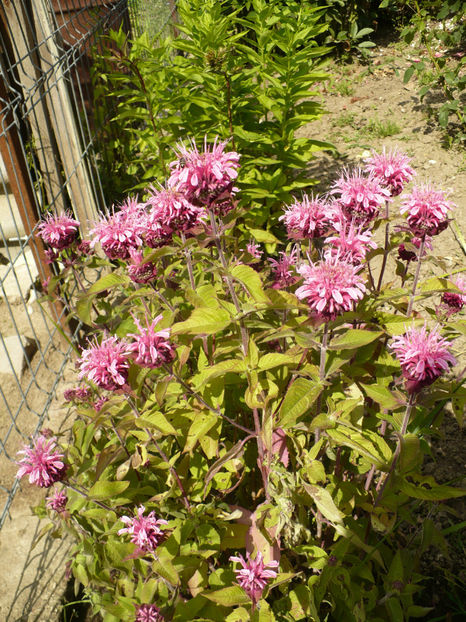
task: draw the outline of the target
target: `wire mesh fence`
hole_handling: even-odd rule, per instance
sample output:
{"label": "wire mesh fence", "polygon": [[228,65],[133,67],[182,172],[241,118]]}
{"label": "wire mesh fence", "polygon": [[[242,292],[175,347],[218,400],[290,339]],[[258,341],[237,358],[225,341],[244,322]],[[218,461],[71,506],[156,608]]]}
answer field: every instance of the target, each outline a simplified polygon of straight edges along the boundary
{"label": "wire mesh fence", "polygon": [[6,520],[19,486],[16,476],[16,453],[42,426],[68,360],[77,328],[72,330],[66,321],[65,310],[60,303],[41,303],[41,283],[54,274],[54,266],[49,264],[41,240],[35,235],[38,221],[44,213],[70,210],[81,221],[83,234],[106,202],[99,172],[101,167],[93,109],[92,62],[94,51],[105,44],[104,34],[111,28],[130,28],[127,0],[5,0],[0,5],[0,529]]}

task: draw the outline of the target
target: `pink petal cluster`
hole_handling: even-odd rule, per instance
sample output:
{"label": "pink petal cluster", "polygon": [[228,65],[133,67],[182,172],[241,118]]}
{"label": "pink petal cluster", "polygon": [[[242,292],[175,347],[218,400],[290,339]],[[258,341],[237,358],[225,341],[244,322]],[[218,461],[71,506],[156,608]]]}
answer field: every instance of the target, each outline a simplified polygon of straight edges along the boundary
{"label": "pink petal cluster", "polygon": [[380,180],[372,175],[366,176],[358,169],[352,172],[343,171],[342,175],[333,185],[333,189],[331,193],[337,196],[336,200],[345,216],[349,220],[354,220],[362,224],[367,224],[371,221],[378,215],[381,205],[390,198],[390,191],[381,185]]}
{"label": "pink petal cluster", "polygon": [[377,178],[383,186],[389,188],[392,197],[397,196],[401,193],[405,185],[410,182],[415,174],[414,170],[408,163],[412,160],[408,156],[395,150],[386,152],[384,147],[382,154],[374,152],[366,161],[365,171]]}
{"label": "pink petal cluster", "polygon": [[372,239],[372,232],[364,229],[362,225],[357,225],[353,222],[341,219],[334,222],[333,227],[338,234],[327,237],[324,242],[330,246],[324,252],[324,257],[329,257],[336,256],[343,257],[354,264],[358,264],[362,261],[369,250],[377,248],[377,244]]}
{"label": "pink petal cluster", "polygon": [[232,196],[237,189],[232,186],[238,175],[239,161],[240,155],[233,151],[227,152],[225,149],[227,142],[220,141],[216,138],[213,144],[209,146],[205,138],[203,152],[199,151],[194,140],[191,140],[190,148],[181,143],[177,151],[178,158],[169,164],[172,171],[168,184],[184,195],[190,201],[197,200],[210,205],[213,201],[226,193]]}
{"label": "pink petal cluster", "polygon": [[274,282],[272,286],[273,289],[281,289],[294,284],[299,278],[292,272],[292,266],[295,266],[297,262],[297,248],[295,247],[288,256],[285,252],[280,252],[278,261],[272,258],[267,259],[271,265]]}
{"label": "pink petal cluster", "polygon": [[143,284],[151,283],[157,276],[157,271],[156,266],[153,262],[145,261],[142,251],[136,251],[132,249],[130,253],[132,263],[127,266],[128,274],[131,280],[136,283]]}
{"label": "pink petal cluster", "polygon": [[158,190],[151,188],[151,194],[147,200],[147,204],[150,209],[150,221],[160,223],[160,226],[169,228],[171,232],[187,232],[201,222],[202,218],[207,216],[205,210],[195,206],[191,203],[179,192],[172,188],[167,189],[163,188]]}
{"label": "pink petal cluster", "polygon": [[38,226],[39,234],[45,242],[55,249],[62,250],[72,245],[78,237],[80,222],[74,219],[70,213],[66,212],[58,216],[49,214]]}
{"label": "pink petal cluster", "polygon": [[408,213],[407,218],[408,224],[413,234],[418,237],[437,235],[448,226],[448,212],[454,207],[452,203],[446,199],[445,192],[441,190],[435,190],[430,184],[413,188],[410,194],[402,196],[402,203],[400,209],[401,214]]}
{"label": "pink petal cluster", "polygon": [[251,242],[246,245],[246,251],[253,257],[257,259],[261,259],[263,252],[260,248],[260,245],[253,242]]}
{"label": "pink petal cluster", "polygon": [[237,556],[230,556],[230,561],[241,563],[241,568],[235,569],[236,577],[239,585],[251,599],[254,607],[260,599],[263,591],[269,579],[273,579],[277,576],[277,572],[271,568],[278,568],[279,561],[273,560],[266,564],[263,559],[262,553],[258,552],[255,559],[251,559],[249,552],[246,561],[241,555]]}
{"label": "pink petal cluster", "polygon": [[77,362],[80,370],[79,379],[85,378],[95,384],[100,388],[112,391],[121,388],[127,383],[129,367],[129,358],[133,350],[127,342],[118,340],[115,336],[110,336],[103,339],[100,344],[95,339],[93,343],[89,342],[89,348],[82,350],[81,355]]}
{"label": "pink petal cluster", "polygon": [[141,247],[143,243],[143,237],[146,227],[146,213],[144,204],[139,204],[135,198],[128,198],[126,202],[122,204],[120,211],[113,210],[105,215],[100,221],[96,223],[90,233],[94,236],[93,245],[100,241],[103,252],[111,259],[129,259],[132,250],[135,250]]}
{"label": "pink petal cluster", "polygon": [[304,284],[297,289],[295,293],[298,298],[306,301],[316,316],[326,321],[335,319],[341,313],[351,310],[356,302],[362,299],[366,289],[362,278],[357,274],[358,269],[350,262],[337,256],[327,256],[320,262],[316,264],[304,264],[297,268],[304,280]]}
{"label": "pink petal cluster", "polygon": [[289,238],[302,240],[303,239],[310,239],[325,236],[330,229],[334,211],[325,201],[317,197],[309,197],[305,194],[301,201],[296,201],[292,205],[287,206],[284,214],[278,219],[284,221]]}
{"label": "pink petal cluster", "polygon": [[61,490],[59,491],[55,491],[53,495],[48,498],[46,503],[46,507],[58,513],[65,511],[68,500],[67,494],[65,490]]}
{"label": "pink petal cluster", "polygon": [[58,440],[54,437],[47,438],[43,435],[39,435],[33,442],[33,447],[26,446],[17,454],[24,454],[23,458],[17,462],[19,469],[17,474],[17,478],[21,478],[26,475],[29,475],[29,482],[40,487],[51,487],[54,483],[62,480],[66,471],[66,466],[63,461],[64,455],[56,448]]}
{"label": "pink petal cluster", "polygon": [[146,316],[146,327],[143,327],[135,317],[134,320],[139,332],[134,334],[127,334],[135,340],[130,345],[130,349],[133,354],[134,362],[138,365],[149,368],[154,369],[166,364],[171,363],[175,356],[175,349],[173,345],[169,340],[170,332],[168,328],[156,331],[155,327],[163,317],[160,313],[150,324]]}
{"label": "pink petal cluster", "polygon": [[163,622],[165,618],[161,615],[160,609],[153,604],[144,604],[137,607],[135,622]]}
{"label": "pink petal cluster", "polygon": [[93,405],[94,409],[96,412],[100,412],[105,404],[106,403],[110,400],[109,399],[107,396],[103,396],[95,401]]}
{"label": "pink petal cluster", "polygon": [[407,383],[408,392],[416,392],[432,383],[443,373],[448,370],[449,365],[455,365],[456,361],[449,349],[450,343],[440,335],[440,330],[437,325],[430,333],[425,325],[419,329],[413,327],[407,330],[404,335],[394,337],[390,345],[401,365],[402,371]]}
{"label": "pink petal cluster", "polygon": [[169,524],[165,519],[157,519],[153,510],[146,516],[143,515],[146,508],[142,505],[137,510],[137,516],[129,517],[123,515],[120,519],[126,526],[118,531],[118,535],[131,534],[131,542],[137,545],[137,551],[145,553],[154,553],[158,545],[166,539],[167,532],[161,529],[160,526]]}
{"label": "pink petal cluster", "polygon": [[442,296],[442,300],[449,308],[453,313],[460,311],[466,303],[466,280],[460,276],[455,279],[451,280],[462,293],[449,292],[445,292]]}

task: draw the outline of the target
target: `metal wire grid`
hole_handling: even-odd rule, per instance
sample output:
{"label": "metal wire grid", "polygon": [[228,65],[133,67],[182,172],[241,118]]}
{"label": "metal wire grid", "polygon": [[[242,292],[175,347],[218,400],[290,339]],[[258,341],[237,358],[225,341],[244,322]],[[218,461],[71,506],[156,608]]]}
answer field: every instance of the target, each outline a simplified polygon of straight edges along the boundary
{"label": "metal wire grid", "polygon": [[[18,449],[42,427],[72,349],[72,342],[62,339],[65,309],[40,305],[34,299],[40,295],[40,280],[51,274],[44,260],[43,250],[35,236],[38,216],[45,211],[59,212],[73,207],[86,230],[88,220],[95,218],[96,210],[106,206],[100,178],[92,115],[92,96],[89,74],[92,46],[100,44],[100,34],[127,21],[127,0],[39,0],[31,4],[28,0],[3,4],[3,27],[0,31],[0,139],[2,146],[0,164],[0,197],[2,201],[0,228],[1,263],[0,268],[0,358],[11,373],[0,375],[0,503],[4,507],[0,519],[0,529],[7,518],[13,499],[19,488],[14,461]],[[12,336],[24,359],[24,369],[18,369],[9,341]]]}

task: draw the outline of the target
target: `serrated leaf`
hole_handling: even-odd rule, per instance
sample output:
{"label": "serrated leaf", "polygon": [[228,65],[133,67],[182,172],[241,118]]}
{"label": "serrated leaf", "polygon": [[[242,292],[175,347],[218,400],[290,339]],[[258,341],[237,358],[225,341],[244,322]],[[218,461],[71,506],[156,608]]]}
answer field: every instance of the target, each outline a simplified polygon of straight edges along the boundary
{"label": "serrated leaf", "polygon": [[218,604],[228,607],[250,603],[250,598],[246,594],[243,589],[238,586],[233,586],[210,592],[202,592],[202,596]]}
{"label": "serrated leaf", "polygon": [[[273,235],[274,234],[269,231],[258,229],[252,229],[248,228],[247,233],[253,236],[255,240],[259,243],[271,244],[280,243],[280,240]],[[272,161],[276,164],[276,160]]]}
{"label": "serrated leaf", "polygon": [[283,428],[289,427],[295,424],[297,419],[307,411],[315,403],[323,388],[321,384],[304,378],[297,378],[290,387],[286,395],[280,410],[280,426]]}
{"label": "serrated leaf", "polygon": [[213,334],[219,333],[223,330],[231,323],[231,319],[229,313],[222,309],[200,308],[194,310],[189,318],[185,321],[173,325],[171,329],[171,334],[175,335],[184,334],[190,335]]}
{"label": "serrated leaf", "polygon": [[127,285],[130,281],[128,277],[123,275],[113,273],[109,273],[98,279],[88,290],[87,294],[95,294],[112,288],[118,285]]}
{"label": "serrated leaf", "polygon": [[246,265],[240,264],[233,267],[230,271],[231,275],[242,283],[256,302],[268,303],[270,301],[265,293],[260,276],[254,269]]}
{"label": "serrated leaf", "polygon": [[319,510],[323,516],[333,523],[343,523],[344,515],[337,507],[329,492],[324,488],[309,484],[303,482],[303,486],[306,491],[311,497]]}
{"label": "serrated leaf", "polygon": [[270,369],[283,365],[290,365],[297,364],[300,359],[300,355],[296,356],[280,353],[268,353],[259,358],[258,369],[262,371]]}
{"label": "serrated leaf", "polygon": [[194,420],[190,427],[184,449],[183,450],[184,453],[192,451],[199,439],[207,433],[215,424],[218,421],[219,417],[212,413],[201,413],[194,415]]}
{"label": "serrated leaf", "polygon": [[364,390],[367,396],[379,404],[384,408],[388,410],[396,409],[402,405],[396,398],[387,388],[380,385],[379,384],[367,385],[361,383],[360,385]]}
{"label": "serrated leaf", "polygon": [[136,424],[143,427],[155,428],[159,431],[164,435],[176,435],[179,433],[168,420],[164,414],[159,411],[155,411],[151,412],[143,412],[140,417],[136,420]]}
{"label": "serrated leaf", "polygon": [[110,499],[117,496],[123,492],[127,489],[129,485],[129,481],[98,481],[93,485],[89,491],[89,496],[93,498],[100,499]]}
{"label": "serrated leaf", "polygon": [[370,343],[382,335],[383,335],[383,331],[371,331],[360,329],[349,329],[344,333],[331,340],[331,342],[328,347],[331,350],[356,349],[364,346]]}

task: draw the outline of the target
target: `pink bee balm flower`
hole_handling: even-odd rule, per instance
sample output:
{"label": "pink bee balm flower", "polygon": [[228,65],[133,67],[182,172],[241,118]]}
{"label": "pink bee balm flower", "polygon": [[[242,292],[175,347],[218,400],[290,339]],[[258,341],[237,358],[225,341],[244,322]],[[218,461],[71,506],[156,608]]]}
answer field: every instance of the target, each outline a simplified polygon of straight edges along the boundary
{"label": "pink bee balm flower", "polygon": [[131,250],[130,253],[132,262],[127,268],[129,276],[133,282],[141,284],[146,284],[154,280],[157,276],[157,270],[155,264],[149,261],[144,261],[143,253],[140,251]]}
{"label": "pink bee balm flower", "polygon": [[445,292],[442,296],[442,300],[449,308],[453,313],[460,311],[466,303],[466,280],[460,276],[452,281],[456,286],[462,293],[449,292]]}
{"label": "pink bee balm flower", "polygon": [[352,173],[344,170],[342,176],[333,185],[332,194],[337,195],[337,201],[347,219],[354,220],[362,224],[366,224],[373,220],[378,214],[381,206],[384,202],[390,198],[390,193],[388,189],[382,186],[378,178],[372,175],[364,176],[361,170],[358,169]]}
{"label": "pink bee balm flower", "polygon": [[456,360],[449,351],[449,342],[440,335],[438,326],[430,332],[427,331],[426,325],[419,329],[412,327],[403,335],[394,337],[390,345],[400,363],[403,374],[407,382],[407,388],[410,393],[417,392],[422,388],[431,384],[452,365],[456,365]]}
{"label": "pink bee balm flower", "polygon": [[58,217],[50,214],[38,225],[39,234],[45,242],[55,249],[62,250],[72,245],[78,237],[80,222],[71,217],[70,213],[66,212]]}
{"label": "pink bee balm flower", "polygon": [[274,282],[272,286],[273,289],[280,289],[294,284],[299,279],[292,271],[292,266],[295,266],[297,261],[297,248],[295,247],[288,256],[285,252],[280,252],[278,261],[272,258],[267,259],[271,265],[272,271],[274,278]]}
{"label": "pink bee balm flower", "polygon": [[333,214],[333,209],[325,202],[317,197],[309,197],[305,194],[301,201],[296,201],[291,205],[286,207],[286,212],[278,219],[284,221],[288,234],[288,238],[299,239],[310,239],[325,236],[330,227]]}
{"label": "pink bee balm flower", "polygon": [[251,242],[246,245],[246,251],[253,257],[259,260],[262,256],[263,252],[260,248],[260,245],[253,242]]}
{"label": "pink bee balm flower", "polygon": [[408,213],[407,220],[412,233],[416,236],[421,238],[426,235],[432,236],[438,234],[448,226],[448,212],[455,206],[447,200],[443,191],[434,189],[429,185],[423,185],[425,186],[415,187],[410,194],[402,197],[403,200],[400,209],[401,214]]}
{"label": "pink bee balm flower", "polygon": [[51,487],[54,483],[62,480],[66,471],[66,466],[63,461],[64,454],[60,453],[56,448],[57,440],[55,437],[47,438],[40,434],[33,442],[33,447],[26,446],[17,454],[24,454],[24,457],[18,461],[19,469],[16,477],[19,479],[26,475],[29,475],[29,482],[40,487]]}
{"label": "pink bee balm flower", "polygon": [[411,160],[408,156],[395,150],[386,152],[384,147],[383,153],[379,154],[374,151],[370,158],[366,159],[366,163],[365,171],[377,178],[383,186],[385,186],[390,190],[391,196],[398,196],[402,191],[405,184],[409,183],[415,174],[415,172],[409,164]]}
{"label": "pink bee balm flower", "polygon": [[277,571],[270,569],[279,567],[279,561],[273,560],[266,564],[264,563],[262,553],[258,551],[256,559],[252,560],[248,552],[246,561],[241,555],[237,556],[230,556],[230,561],[241,563],[241,568],[235,569],[236,577],[239,585],[252,600],[254,609],[261,596],[263,591],[269,579],[274,579],[277,575]]}
{"label": "pink bee balm flower", "polygon": [[342,219],[333,223],[333,227],[339,235],[327,237],[325,241],[329,246],[324,253],[324,258],[336,256],[343,257],[350,262],[354,264],[360,264],[369,250],[377,248],[377,244],[372,239],[372,232],[363,229],[362,225],[357,226],[354,222],[350,222]]}
{"label": "pink bee balm flower", "polygon": [[127,335],[134,338],[134,342],[129,345],[133,354],[134,360],[137,365],[154,369],[160,367],[164,364],[168,364],[175,358],[175,348],[168,340],[170,333],[170,329],[168,328],[156,331],[155,328],[159,321],[164,317],[160,314],[150,323],[146,316],[146,322],[147,328],[142,327],[138,320],[134,318],[135,323],[138,329],[139,333]]}
{"label": "pink bee balm flower", "polygon": [[219,141],[216,137],[213,144],[209,146],[206,138],[204,142],[204,152],[199,152],[194,140],[191,140],[190,149],[182,143],[178,146],[177,159],[169,164],[172,172],[168,182],[170,186],[183,193],[189,201],[195,199],[210,202],[226,193],[233,195],[237,189],[232,186],[238,175],[239,161],[240,155],[233,151],[225,152],[226,142]]}
{"label": "pink bee balm flower", "polygon": [[119,341],[114,335],[103,339],[100,345],[95,338],[93,343],[89,342],[89,348],[82,350],[81,356],[77,363],[80,369],[79,378],[86,378],[91,381],[99,387],[111,391],[122,388],[126,383],[128,378],[129,360],[132,351],[128,343],[124,341]]}
{"label": "pink bee balm flower", "polygon": [[95,401],[93,405],[94,409],[96,412],[100,412],[105,404],[106,403],[110,400],[109,399],[107,396],[103,396]]}
{"label": "pink bee balm flower", "polygon": [[132,249],[136,249],[142,246],[143,242],[143,235],[145,231],[145,225],[146,213],[143,204],[138,203],[136,198],[129,198],[126,202],[122,204],[120,211],[115,212],[115,208],[101,219],[90,232],[95,238],[91,244],[93,246],[99,241],[105,254],[111,259],[128,259]]}
{"label": "pink bee balm flower", "polygon": [[90,387],[77,387],[75,388],[66,389],[63,394],[65,401],[70,402],[72,401],[77,403],[86,402],[91,398],[92,393]]}
{"label": "pink bee balm flower", "polygon": [[137,516],[129,517],[124,515],[119,519],[127,526],[118,531],[118,535],[131,534],[131,542],[137,545],[137,551],[145,553],[153,553],[159,544],[165,540],[167,536],[167,532],[160,529],[160,526],[169,524],[165,519],[157,519],[153,510],[146,516],[143,515],[146,508],[142,505],[137,510]]}
{"label": "pink bee balm flower", "polygon": [[341,313],[351,310],[356,302],[362,299],[366,289],[362,279],[357,273],[358,269],[350,262],[337,256],[329,256],[317,264],[303,265],[297,268],[304,279],[304,284],[296,290],[296,296],[302,300],[306,300],[309,305],[316,315],[326,321],[335,319]]}
{"label": "pink bee balm flower", "polygon": [[162,615],[159,608],[152,604],[144,604],[137,607],[135,622],[162,622],[166,619]]}
{"label": "pink bee balm flower", "polygon": [[161,613],[159,608],[152,604],[144,604],[137,607],[135,622],[163,622],[164,618]]}
{"label": "pink bee balm flower", "polygon": [[66,505],[68,501],[67,493],[64,489],[60,491],[55,491],[53,495],[47,499],[46,506],[50,509],[58,513],[62,513],[66,509]]}
{"label": "pink bee balm flower", "polygon": [[152,193],[146,202],[151,209],[151,221],[157,221],[174,232],[187,232],[200,222],[203,216],[206,217],[205,210],[195,206],[188,201],[181,193],[172,188],[156,190],[155,188],[151,188]]}

